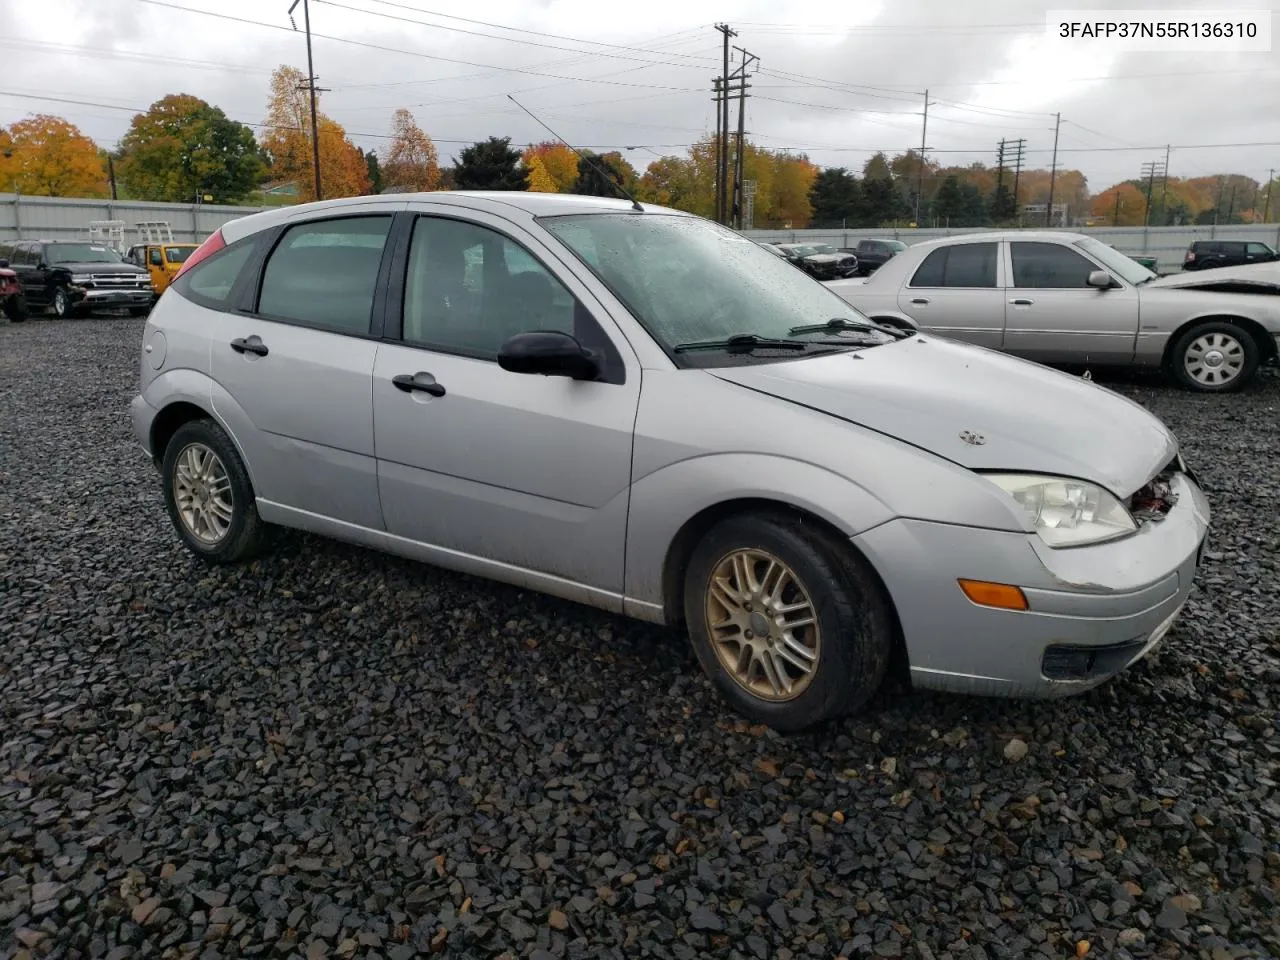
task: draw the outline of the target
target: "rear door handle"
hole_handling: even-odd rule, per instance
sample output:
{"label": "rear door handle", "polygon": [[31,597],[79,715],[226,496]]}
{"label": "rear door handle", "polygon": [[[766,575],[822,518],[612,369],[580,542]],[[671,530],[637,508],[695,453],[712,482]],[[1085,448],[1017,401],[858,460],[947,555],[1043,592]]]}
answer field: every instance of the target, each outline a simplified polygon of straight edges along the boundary
{"label": "rear door handle", "polygon": [[269,351],[267,347],[258,336],[255,335],[248,338],[236,338],[230,342],[231,348],[238,353],[243,354],[247,352],[255,354],[259,356],[266,356]]}
{"label": "rear door handle", "polygon": [[1016,298],[1009,301],[1010,304],[1015,305],[1031,305],[1035,302],[1031,299],[1021,298]]}
{"label": "rear door handle", "polygon": [[[395,386],[404,392],[421,391],[435,397],[443,396],[446,392],[445,387],[433,380],[429,382],[417,379],[418,375],[401,374],[393,377],[392,381]],[[428,374],[419,374],[423,376],[431,376]]]}
{"label": "rear door handle", "polygon": [[926,305],[931,301],[927,298],[913,298],[911,301],[912,304],[922,305]]}

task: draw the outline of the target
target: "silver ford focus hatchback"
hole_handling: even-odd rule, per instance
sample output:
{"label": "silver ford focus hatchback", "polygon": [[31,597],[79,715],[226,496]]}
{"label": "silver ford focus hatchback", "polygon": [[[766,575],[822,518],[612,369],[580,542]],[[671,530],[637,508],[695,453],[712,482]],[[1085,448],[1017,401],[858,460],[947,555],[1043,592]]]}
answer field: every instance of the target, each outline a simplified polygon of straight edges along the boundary
{"label": "silver ford focus hatchback", "polygon": [[264,547],[271,526],[298,528],[686,630],[703,667],[736,711],[780,730],[796,730],[863,707],[896,664],[916,687],[1036,698],[1089,690],[1141,659],[1169,630],[1193,586],[1210,511],[1170,432],[1143,408],[1094,383],[975,346],[876,325],[817,281],[733,231],[678,210],[591,197],[510,192],[447,192],[331,200],[257,214],[226,224],[193,254],[146,322],[132,419],[137,438],[159,469],[169,515],[188,549],[208,562],[240,562]]}

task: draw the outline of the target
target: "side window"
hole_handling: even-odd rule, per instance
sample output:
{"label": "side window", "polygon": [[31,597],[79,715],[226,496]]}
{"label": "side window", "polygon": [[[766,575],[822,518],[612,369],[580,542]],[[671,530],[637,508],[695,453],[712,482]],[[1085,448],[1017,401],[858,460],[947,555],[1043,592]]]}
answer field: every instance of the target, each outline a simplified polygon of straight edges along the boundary
{"label": "side window", "polygon": [[1247,244],[1247,254],[1257,256],[1270,256],[1273,252],[1266,244],[1258,242],[1251,242]]}
{"label": "side window", "polygon": [[1013,278],[1014,286],[1022,288],[1060,289],[1065,288],[1088,288],[1087,279],[1090,273],[1099,268],[1084,257],[1065,246],[1053,243],[1016,241],[1011,244]]}
{"label": "side window", "polygon": [[163,266],[164,263],[160,248],[152,248],[149,252],[149,260],[150,264],[158,266]]}
{"label": "side window", "polygon": [[254,243],[252,238],[222,249],[197,264],[184,274],[176,283],[179,292],[188,296],[196,302],[213,309],[224,309],[241,274],[253,251]]}
{"label": "side window", "polygon": [[962,243],[940,248],[930,253],[913,275],[910,285],[914,287],[990,288],[996,287],[996,264],[998,245],[994,242]]}
{"label": "side window", "polygon": [[365,335],[369,333],[376,283],[392,218],[383,214],[305,222],[288,228],[268,258],[259,295],[258,313],[265,317],[295,322],[348,334]]}
{"label": "side window", "polygon": [[414,225],[408,259],[401,339],[410,344],[493,360],[503,342],[517,333],[538,330],[554,330],[578,336],[586,342],[583,328],[595,326],[569,290],[522,246],[485,226],[445,218],[421,216]]}

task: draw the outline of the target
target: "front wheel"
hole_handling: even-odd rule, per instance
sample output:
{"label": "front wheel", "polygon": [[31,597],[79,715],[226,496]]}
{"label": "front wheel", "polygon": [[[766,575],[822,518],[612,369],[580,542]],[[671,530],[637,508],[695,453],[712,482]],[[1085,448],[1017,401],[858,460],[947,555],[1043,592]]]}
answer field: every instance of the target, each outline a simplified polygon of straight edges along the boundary
{"label": "front wheel", "polygon": [[1260,361],[1258,345],[1248,333],[1235,324],[1223,321],[1212,321],[1194,326],[1182,334],[1173,345],[1170,359],[1173,374],[1180,384],[1189,389],[1200,392],[1229,392],[1239,389],[1254,373]]}
{"label": "front wheel", "polygon": [[52,303],[52,308],[55,316],[61,319],[67,319],[76,315],[76,309],[72,303],[70,296],[65,287],[58,287],[55,291]]}
{"label": "front wheel", "polygon": [[265,527],[257,512],[249,477],[237,451],[224,431],[212,419],[191,420],[177,429],[165,449],[162,466],[165,503],[174,527],[190,551],[209,564],[227,564],[247,559],[260,551],[265,544]]}
{"label": "front wheel", "polygon": [[873,571],[861,557],[798,516],[754,512],[726,519],[710,530],[694,550],[685,573],[684,614],[696,655],[722,696],[744,717],[783,732],[796,732],[862,708],[879,689],[887,671],[892,647],[892,618],[889,603]]}

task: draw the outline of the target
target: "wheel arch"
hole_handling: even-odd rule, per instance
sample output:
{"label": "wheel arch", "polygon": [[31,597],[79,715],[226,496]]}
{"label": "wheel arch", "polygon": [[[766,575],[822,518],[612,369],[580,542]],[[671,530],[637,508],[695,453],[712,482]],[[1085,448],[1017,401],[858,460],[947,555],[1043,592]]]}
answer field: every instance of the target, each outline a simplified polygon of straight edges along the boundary
{"label": "wheel arch", "polygon": [[211,404],[206,406],[187,397],[176,397],[159,409],[148,431],[152,458],[157,467],[163,462],[165,448],[179,428],[190,421],[208,419],[220,428],[233,446],[254,491],[258,489],[253,468],[239,439],[223,418],[214,413]]}
{"label": "wheel arch", "polygon": [[1276,341],[1260,323],[1254,319],[1231,313],[1210,313],[1188,319],[1178,326],[1168,337],[1161,363],[1167,367],[1173,362],[1173,353],[1179,339],[1188,331],[1198,326],[1217,322],[1230,324],[1239,328],[1250,336],[1258,348],[1260,364],[1277,357]]}

